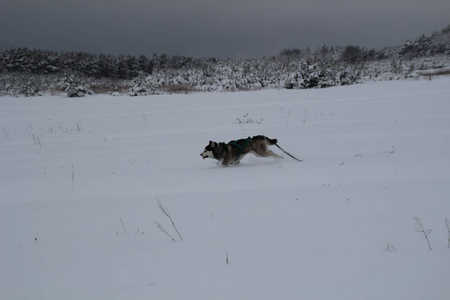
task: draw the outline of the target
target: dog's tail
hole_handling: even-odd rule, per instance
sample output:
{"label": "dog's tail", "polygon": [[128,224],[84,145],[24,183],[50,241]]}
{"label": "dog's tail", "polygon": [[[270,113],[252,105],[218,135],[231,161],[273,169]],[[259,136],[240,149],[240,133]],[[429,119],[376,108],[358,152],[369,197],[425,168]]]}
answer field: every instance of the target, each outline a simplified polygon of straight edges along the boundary
{"label": "dog's tail", "polygon": [[278,142],[276,138],[274,139],[267,138],[267,142],[268,141],[270,145],[276,145],[277,143]]}

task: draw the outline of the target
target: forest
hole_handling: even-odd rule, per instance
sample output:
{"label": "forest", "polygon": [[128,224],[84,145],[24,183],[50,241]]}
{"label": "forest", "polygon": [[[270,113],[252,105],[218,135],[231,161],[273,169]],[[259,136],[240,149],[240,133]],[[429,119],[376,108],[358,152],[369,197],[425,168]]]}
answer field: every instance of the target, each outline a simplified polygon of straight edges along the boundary
{"label": "forest", "polygon": [[58,52],[36,49],[18,48],[6,49],[0,52],[0,96],[28,97],[32,96],[65,94],[69,97],[79,97],[95,94],[128,95],[132,96],[171,93],[181,93],[215,91],[240,91],[273,88],[299,89],[322,88],[340,85],[346,85],[371,81],[415,78],[450,73],[450,25],[445,28],[428,36],[424,35],[414,40],[409,40],[396,47],[386,47],[380,50],[368,49],[357,46],[323,46],[316,49],[283,49],[275,56],[247,59],[199,58],[161,54],[142,55],[138,56],[124,55],[115,56],[103,54],[97,55],[80,52]]}

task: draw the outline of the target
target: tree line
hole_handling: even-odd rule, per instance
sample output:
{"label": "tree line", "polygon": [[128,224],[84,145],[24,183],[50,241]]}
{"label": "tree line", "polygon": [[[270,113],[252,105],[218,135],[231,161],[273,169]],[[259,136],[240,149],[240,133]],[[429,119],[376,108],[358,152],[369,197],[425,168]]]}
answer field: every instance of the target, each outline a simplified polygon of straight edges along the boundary
{"label": "tree line", "polygon": [[[114,90],[121,92],[134,88],[133,93],[137,91],[179,91],[241,90],[263,88],[317,88],[356,83],[365,76],[376,77],[383,73],[399,74],[404,71],[406,62],[425,57],[437,56],[450,57],[450,25],[441,31],[428,36],[422,36],[415,40],[407,41],[398,47],[384,48],[379,50],[369,49],[351,45],[334,47],[325,45],[314,50],[308,49],[284,49],[274,56],[251,59],[235,59],[201,58],[152,54],[139,56],[123,55],[90,54],[83,52],[60,52],[22,48],[6,49],[0,52],[0,95],[34,95],[46,90],[65,90],[70,85],[74,86],[87,85],[101,92]],[[407,68],[409,73],[418,68],[416,62],[408,64]],[[423,63],[421,68],[427,67]]]}

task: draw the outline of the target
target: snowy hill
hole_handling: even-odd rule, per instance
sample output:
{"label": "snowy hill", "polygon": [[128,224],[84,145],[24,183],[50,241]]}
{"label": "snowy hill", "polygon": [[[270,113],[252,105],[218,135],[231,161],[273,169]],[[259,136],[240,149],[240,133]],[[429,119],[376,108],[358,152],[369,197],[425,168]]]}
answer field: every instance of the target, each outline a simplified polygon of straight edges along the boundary
{"label": "snowy hill", "polygon": [[[445,300],[450,295],[448,232],[445,221],[450,215],[450,77],[436,78],[432,80],[395,81],[309,90],[270,90],[234,93],[201,93],[139,97],[97,95],[86,98],[46,97],[0,98],[0,237],[0,299],[270,299],[372,299]],[[287,157],[279,160],[246,156],[238,167],[220,167],[212,160],[202,160],[199,154],[210,140],[226,141],[259,134],[277,138],[281,146],[304,161],[300,163]],[[183,241],[159,206],[158,200],[171,218]],[[423,223],[424,232],[416,232],[418,220]],[[423,233],[429,233],[430,250]]]}
{"label": "snowy hill", "polygon": [[402,46],[385,48],[379,50],[362,48],[358,46],[322,46],[313,51],[309,49],[283,49],[279,54],[268,57],[248,59],[199,58],[179,56],[169,56],[165,54],[142,55],[138,57],[127,55],[114,56],[101,54],[97,55],[79,52],[70,52],[64,53],[22,48],[6,49],[0,52],[0,96],[12,96],[21,97],[65,94],[71,97],[80,97],[94,93],[99,94],[142,96],[152,94],[221,91],[244,91],[266,89],[302,89],[321,88],[384,80],[415,79],[421,76],[429,76],[450,74],[450,26],[429,36],[422,36],[414,41],[408,40]]}

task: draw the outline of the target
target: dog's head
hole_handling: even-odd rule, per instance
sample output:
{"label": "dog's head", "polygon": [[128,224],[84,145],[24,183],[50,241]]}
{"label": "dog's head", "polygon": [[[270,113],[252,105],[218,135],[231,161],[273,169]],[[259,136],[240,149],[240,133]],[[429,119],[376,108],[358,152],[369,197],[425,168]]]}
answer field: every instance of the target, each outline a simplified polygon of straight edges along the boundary
{"label": "dog's head", "polygon": [[205,147],[204,151],[200,154],[203,159],[210,158],[214,159],[215,158],[214,155],[215,150],[217,150],[218,145],[216,142],[210,141],[209,140],[209,144]]}

